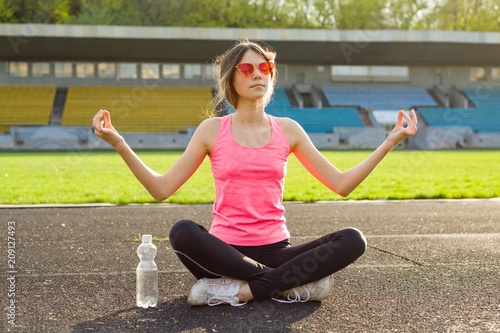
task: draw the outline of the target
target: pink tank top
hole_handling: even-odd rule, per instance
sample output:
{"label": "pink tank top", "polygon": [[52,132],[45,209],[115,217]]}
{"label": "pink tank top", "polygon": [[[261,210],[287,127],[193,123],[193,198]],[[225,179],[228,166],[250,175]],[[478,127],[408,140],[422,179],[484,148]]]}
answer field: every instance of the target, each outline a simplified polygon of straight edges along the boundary
{"label": "pink tank top", "polygon": [[264,147],[250,148],[239,145],[233,138],[231,128],[231,115],[222,117],[219,131],[210,155],[212,171],[215,183],[216,197],[213,207],[213,220],[210,233],[229,244],[247,246],[254,246],[265,245],[281,241],[290,237],[286,224],[284,213],[283,199],[284,183],[288,157],[290,153],[290,144],[278,119],[266,114],[270,122],[272,129],[271,139]]}

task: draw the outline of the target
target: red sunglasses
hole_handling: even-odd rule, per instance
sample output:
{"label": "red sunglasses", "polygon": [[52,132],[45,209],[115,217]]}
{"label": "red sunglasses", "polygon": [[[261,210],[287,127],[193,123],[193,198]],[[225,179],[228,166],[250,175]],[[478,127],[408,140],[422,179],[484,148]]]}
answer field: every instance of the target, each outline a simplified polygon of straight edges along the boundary
{"label": "red sunglasses", "polygon": [[[247,78],[251,76],[254,71],[255,66],[253,64],[249,63],[241,63],[234,67],[237,68],[241,75]],[[271,73],[273,70],[275,66],[275,64],[271,62],[267,61],[265,61],[257,65],[258,69],[263,75],[267,75]]]}

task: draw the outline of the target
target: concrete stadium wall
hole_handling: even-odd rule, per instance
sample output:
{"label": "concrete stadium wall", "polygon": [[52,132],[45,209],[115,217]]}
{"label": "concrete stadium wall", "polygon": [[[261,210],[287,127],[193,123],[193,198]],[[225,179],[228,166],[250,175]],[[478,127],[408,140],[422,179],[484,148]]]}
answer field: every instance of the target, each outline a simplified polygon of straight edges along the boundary
{"label": "concrete stadium wall", "polygon": [[[13,126],[9,134],[0,134],[0,150],[11,151],[71,151],[112,150],[113,148],[103,140],[95,136],[91,127],[34,126],[32,127],[21,127]],[[125,134],[121,134],[133,149],[152,149],[183,150],[186,148],[194,129],[190,129],[187,133],[147,134],[149,133]]]}
{"label": "concrete stadium wall", "polygon": [[[9,134],[0,134],[0,151],[79,151],[112,150],[111,146],[93,134],[93,130],[89,127],[36,126],[31,127],[13,127]],[[500,134],[495,133],[485,134],[474,133],[469,127],[443,128],[427,127],[421,126],[416,136],[401,144],[402,148],[425,150],[466,148],[491,148],[496,149],[500,148]],[[319,149],[376,149],[386,138],[386,130],[378,126],[378,128],[334,128],[334,133],[309,133],[312,143]],[[195,128],[190,128],[187,133],[157,134],[140,133],[136,134],[123,134],[126,141],[133,149],[144,150],[184,150],[187,146]]]}
{"label": "concrete stadium wall", "polygon": [[472,138],[470,145],[471,147],[478,148],[489,148],[496,149],[500,148],[500,134],[496,133],[488,133],[486,134],[475,134]]}
{"label": "concrete stadium wall", "polygon": [[339,133],[324,133],[326,134],[318,133],[310,133],[309,136],[314,145],[319,149],[335,149],[340,147]]}
{"label": "concrete stadium wall", "polygon": [[336,127],[334,129],[334,133],[338,133],[340,140],[342,146],[346,148],[365,149],[372,149],[376,148],[385,140],[386,136],[386,130],[381,127]]}
{"label": "concrete stadium wall", "polygon": [[[470,127],[455,127],[451,128],[447,127],[421,127],[418,131],[418,135],[412,140],[412,148],[417,149],[427,149],[431,150],[444,149],[469,148],[483,148],[475,146],[476,138],[477,134],[474,133]],[[500,140],[497,144],[497,147],[500,147]]]}

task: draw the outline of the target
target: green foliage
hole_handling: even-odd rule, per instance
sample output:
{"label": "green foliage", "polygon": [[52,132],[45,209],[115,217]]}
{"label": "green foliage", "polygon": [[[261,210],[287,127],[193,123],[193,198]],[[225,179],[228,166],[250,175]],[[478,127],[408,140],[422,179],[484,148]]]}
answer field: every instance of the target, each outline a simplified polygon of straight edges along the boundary
{"label": "green foliage", "polygon": [[[116,152],[75,152],[73,153],[0,153],[0,182],[2,186],[0,193],[0,204],[93,203],[150,203],[155,202],[128,169]],[[346,198],[351,200],[372,199],[474,198],[500,197],[500,174],[497,169],[500,164],[500,151],[483,151],[392,151],[372,174],[354,191]],[[311,176],[294,156],[290,156],[284,196],[285,201],[299,201],[344,200]],[[214,202],[215,194],[214,186],[208,157],[191,179],[166,201],[169,202],[186,204]],[[145,163],[158,172],[166,172],[179,157],[181,152],[138,152]],[[324,155],[341,170],[345,170],[355,165],[372,153],[368,151],[325,151]]]}
{"label": "green foliage", "polygon": [[433,12],[436,23],[436,28],[442,30],[484,31],[496,31],[500,30],[500,21],[499,17],[500,9],[500,0],[481,0],[467,1],[447,0]]}
{"label": "green foliage", "polygon": [[140,14],[136,1],[124,0],[80,0],[82,1],[78,11],[69,19],[68,23],[73,24],[84,24],[107,25],[142,25]]}
{"label": "green foliage", "polygon": [[6,0],[0,0],[0,22],[9,22],[11,21],[15,11],[11,4]]}
{"label": "green foliage", "polygon": [[338,6],[336,24],[339,29],[347,30],[354,29],[380,29],[384,27],[383,16],[383,10],[385,6],[385,0],[344,0],[342,1],[338,1]]}
{"label": "green foliage", "polygon": [[500,31],[499,13],[500,9],[500,0],[447,0],[439,1],[417,0],[233,0],[6,0],[0,0],[0,22],[17,23],[40,23],[110,25],[155,26],[239,27],[274,28],[369,29],[405,29],[485,31]]}
{"label": "green foliage", "polygon": [[385,11],[384,9],[385,14],[384,18],[386,27],[389,27],[393,29],[402,29],[406,30],[418,28],[419,24],[423,27],[427,26],[421,23],[421,21],[426,19],[433,8],[429,6],[429,2],[426,0],[389,0],[386,4]]}
{"label": "green foliage", "polygon": [[4,6],[9,9],[11,14],[9,19],[4,22],[13,23],[42,23],[59,24],[66,23],[70,16],[70,11],[71,5],[75,0],[49,0],[45,1],[39,0],[4,0]]}

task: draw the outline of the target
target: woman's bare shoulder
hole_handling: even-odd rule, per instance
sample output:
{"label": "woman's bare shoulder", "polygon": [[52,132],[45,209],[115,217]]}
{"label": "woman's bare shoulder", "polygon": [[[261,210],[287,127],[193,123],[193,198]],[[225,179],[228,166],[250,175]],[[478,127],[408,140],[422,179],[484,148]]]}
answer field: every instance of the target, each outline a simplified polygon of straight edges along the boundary
{"label": "woman's bare shoulder", "polygon": [[222,117],[212,117],[205,119],[199,124],[198,128],[203,131],[206,132],[218,131],[219,128],[221,123]]}
{"label": "woman's bare shoulder", "polygon": [[210,117],[203,120],[202,123],[213,125],[215,125],[213,124],[219,125],[223,117],[219,117],[213,116],[214,117]]}
{"label": "woman's bare shoulder", "polygon": [[221,122],[222,117],[212,117],[205,119],[200,123],[195,132],[191,141],[198,142],[202,144],[206,147],[207,151],[211,151],[211,147],[212,147],[215,141],[218,134]]}
{"label": "woman's bare shoulder", "polygon": [[294,120],[290,118],[286,117],[277,117],[278,120],[283,128],[286,132],[289,131],[296,132],[294,131],[300,130],[301,126]]}
{"label": "woman's bare shoulder", "polygon": [[307,135],[300,124],[296,121],[290,118],[286,117],[279,117],[278,119],[290,143],[291,149],[294,152],[295,148],[300,142],[309,141]]}

